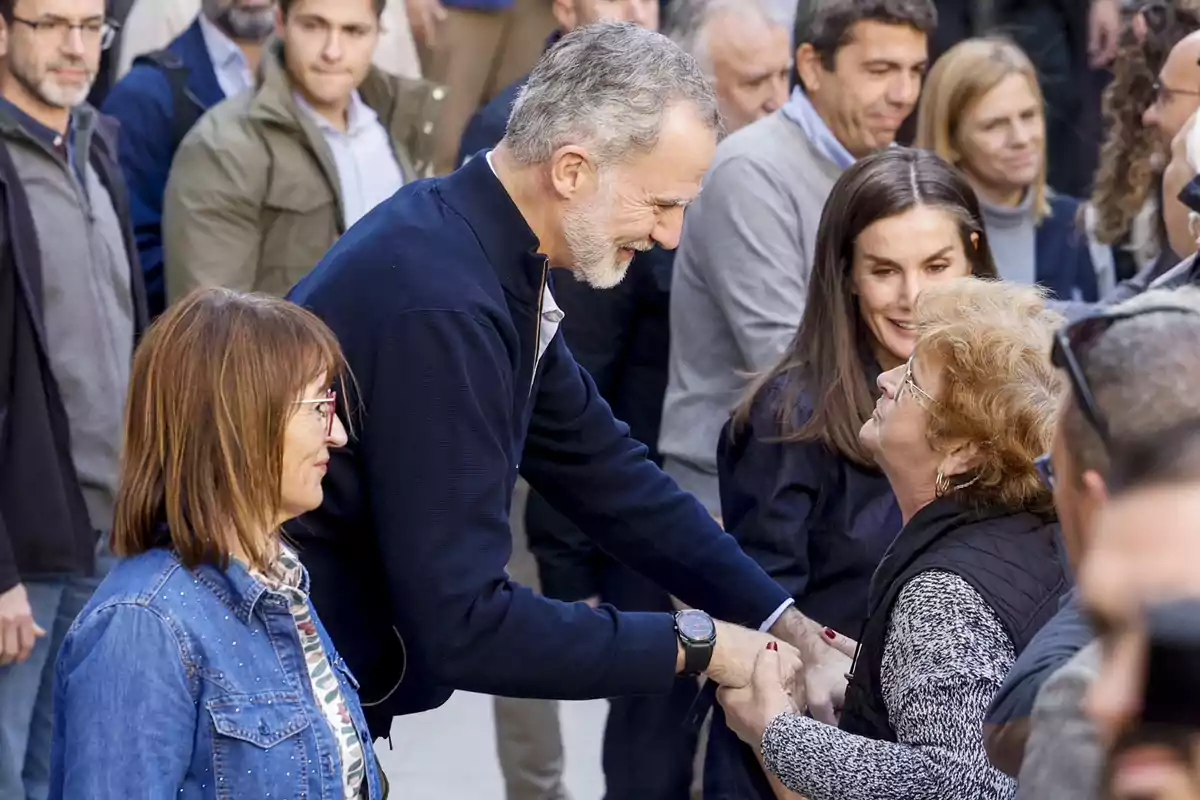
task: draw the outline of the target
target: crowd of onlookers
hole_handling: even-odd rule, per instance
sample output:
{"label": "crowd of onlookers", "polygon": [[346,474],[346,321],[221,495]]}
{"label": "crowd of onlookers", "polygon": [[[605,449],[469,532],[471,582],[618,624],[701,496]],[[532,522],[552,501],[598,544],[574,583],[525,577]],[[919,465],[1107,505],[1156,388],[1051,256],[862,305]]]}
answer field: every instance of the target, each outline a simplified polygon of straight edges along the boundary
{"label": "crowd of onlookers", "polygon": [[[1200,356],[1200,3],[1184,0],[61,0],[0,0],[0,799],[405,795],[381,774],[372,748],[399,716],[436,707],[456,688],[495,694],[498,751],[510,800],[566,799],[556,699],[611,698],[602,757],[609,800],[908,798],[1200,798],[1195,679],[1200,650]],[[516,477],[528,482],[521,525],[537,567],[535,594],[508,579]]]}

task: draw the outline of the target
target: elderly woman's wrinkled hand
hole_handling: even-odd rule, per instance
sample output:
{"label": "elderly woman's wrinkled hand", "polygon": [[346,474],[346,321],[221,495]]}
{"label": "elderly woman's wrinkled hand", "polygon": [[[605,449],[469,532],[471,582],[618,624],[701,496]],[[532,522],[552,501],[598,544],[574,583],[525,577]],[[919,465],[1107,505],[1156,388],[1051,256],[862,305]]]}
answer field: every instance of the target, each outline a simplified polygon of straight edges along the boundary
{"label": "elderly woman's wrinkled hand", "polygon": [[805,707],[803,665],[795,651],[786,648],[782,650],[771,648],[760,651],[756,661],[751,682],[743,688],[720,688],[716,696],[725,711],[727,724],[739,738],[756,749],[760,748],[765,728],[781,713],[793,713]]}

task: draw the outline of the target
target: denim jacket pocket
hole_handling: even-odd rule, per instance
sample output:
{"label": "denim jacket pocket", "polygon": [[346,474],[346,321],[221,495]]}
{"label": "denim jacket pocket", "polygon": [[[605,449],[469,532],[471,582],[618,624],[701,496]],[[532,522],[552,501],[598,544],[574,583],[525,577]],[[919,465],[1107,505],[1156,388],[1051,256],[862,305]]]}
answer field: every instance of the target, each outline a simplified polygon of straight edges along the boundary
{"label": "denim jacket pocket", "polygon": [[213,766],[218,798],[272,797],[289,798],[308,798],[309,772],[320,769],[311,737],[302,734],[310,727],[310,719],[300,695],[289,692],[266,692],[254,694],[226,695],[210,700],[205,704],[213,725]]}

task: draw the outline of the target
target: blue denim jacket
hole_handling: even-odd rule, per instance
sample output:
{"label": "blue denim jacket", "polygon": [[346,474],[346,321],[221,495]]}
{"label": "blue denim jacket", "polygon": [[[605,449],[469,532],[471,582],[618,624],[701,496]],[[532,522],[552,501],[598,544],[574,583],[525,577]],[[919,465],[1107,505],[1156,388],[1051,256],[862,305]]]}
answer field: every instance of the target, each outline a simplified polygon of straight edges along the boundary
{"label": "blue denim jacket", "polygon": [[[207,565],[188,572],[171,551],[156,549],[118,563],[67,633],[56,666],[53,701],[53,737],[50,799],[126,800],[134,797],[194,800],[224,798],[342,798],[340,758],[332,732],[314,698],[295,624],[285,601],[235,561],[225,572]],[[318,620],[319,633],[364,746],[370,799],[382,798],[379,771],[352,676]],[[302,587],[308,592],[307,572]]]}

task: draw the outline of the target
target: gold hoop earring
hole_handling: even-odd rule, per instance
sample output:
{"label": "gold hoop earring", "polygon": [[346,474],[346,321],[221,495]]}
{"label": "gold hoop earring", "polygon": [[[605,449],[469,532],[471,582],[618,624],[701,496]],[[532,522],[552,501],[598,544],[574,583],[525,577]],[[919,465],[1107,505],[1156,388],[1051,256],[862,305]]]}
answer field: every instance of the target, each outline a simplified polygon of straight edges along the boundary
{"label": "gold hoop earring", "polygon": [[953,492],[968,488],[978,482],[981,476],[977,475],[969,480],[956,486],[951,484],[950,480],[939,467],[935,480],[935,495],[940,498],[945,496]]}
{"label": "gold hoop earring", "polygon": [[952,489],[948,480],[944,474],[941,468],[939,468],[936,475],[935,482],[935,495],[939,498],[946,496]]}

